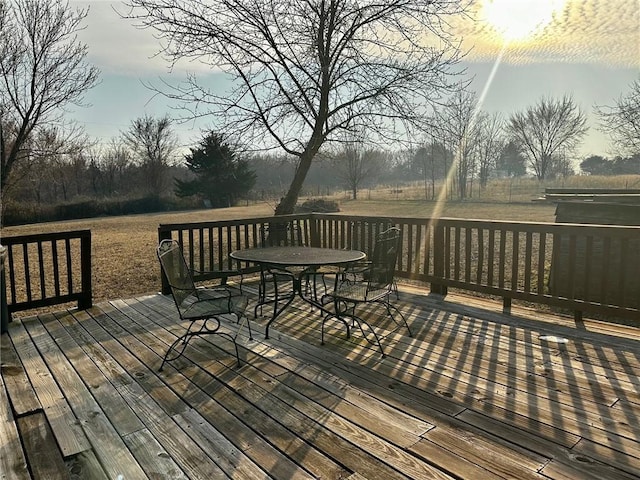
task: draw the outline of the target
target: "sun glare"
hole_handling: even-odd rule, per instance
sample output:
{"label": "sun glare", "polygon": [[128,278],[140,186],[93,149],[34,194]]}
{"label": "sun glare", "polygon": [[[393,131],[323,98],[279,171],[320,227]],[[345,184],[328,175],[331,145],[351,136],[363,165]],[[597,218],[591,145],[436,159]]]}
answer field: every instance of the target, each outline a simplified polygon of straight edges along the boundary
{"label": "sun glare", "polygon": [[501,35],[505,42],[524,40],[541,30],[553,20],[554,13],[562,10],[566,0],[484,0],[483,13],[484,21],[491,26]]}

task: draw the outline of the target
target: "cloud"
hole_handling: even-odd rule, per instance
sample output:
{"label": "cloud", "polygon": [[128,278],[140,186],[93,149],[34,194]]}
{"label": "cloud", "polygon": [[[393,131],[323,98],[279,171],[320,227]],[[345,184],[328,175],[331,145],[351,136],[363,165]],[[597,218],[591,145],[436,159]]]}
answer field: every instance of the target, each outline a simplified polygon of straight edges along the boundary
{"label": "cloud", "polygon": [[[130,10],[122,2],[107,0],[71,0],[69,4],[72,8],[88,9],[88,14],[84,22],[86,28],[78,33],[78,38],[88,46],[88,61],[97,66],[105,73],[130,76],[136,78],[157,75],[164,75],[170,72],[170,63],[160,54],[161,44],[159,39],[155,38],[153,30],[137,28],[134,20],[121,18],[121,14],[126,14]],[[194,62],[180,64],[181,71],[211,71],[210,67]]]}
{"label": "cloud", "polygon": [[[617,67],[640,67],[640,2],[633,0],[567,0],[561,10],[557,11],[550,23],[527,39],[511,42],[506,47],[502,61],[513,64],[546,63],[576,63],[601,64]],[[486,61],[497,58],[505,43],[496,30],[482,20],[482,8],[484,0],[475,0],[469,12],[471,18],[459,19],[453,23],[455,32],[463,38],[463,48],[472,50],[466,60],[473,61]]]}
{"label": "cloud", "polygon": [[[576,63],[603,64],[618,67],[640,67],[640,1],[633,0],[553,0],[564,6],[554,13],[553,20],[530,38],[509,43],[502,58],[503,62],[514,64],[549,63]],[[131,20],[121,18],[117,12],[126,13],[128,9],[122,1],[106,0],[70,0],[70,6],[90,9],[85,21],[86,27],[78,36],[89,48],[88,60],[106,72],[136,77],[167,74],[170,69],[169,63],[159,54],[161,45],[151,29],[138,29]],[[462,50],[469,50],[468,61],[491,61],[496,59],[504,46],[504,41],[492,26],[483,21],[483,10],[485,3],[494,0],[473,0],[469,12],[469,17],[450,18],[455,36],[463,39]],[[176,66],[179,71],[211,72],[211,66],[195,62],[186,62]],[[525,0],[509,0],[515,2]]]}

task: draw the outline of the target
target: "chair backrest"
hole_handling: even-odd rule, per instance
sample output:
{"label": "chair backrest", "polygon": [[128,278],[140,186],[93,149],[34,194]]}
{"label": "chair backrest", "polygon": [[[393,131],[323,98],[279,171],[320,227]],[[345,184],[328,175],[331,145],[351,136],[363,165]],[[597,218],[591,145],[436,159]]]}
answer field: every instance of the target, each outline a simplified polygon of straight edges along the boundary
{"label": "chair backrest", "polygon": [[397,260],[401,245],[401,234],[400,229],[396,227],[392,227],[378,234],[375,244],[373,254],[368,260],[370,261],[370,267],[367,273],[368,289],[375,290],[387,288],[391,288],[393,284]]}
{"label": "chair backrest", "polygon": [[376,241],[380,233],[384,232],[395,225],[391,219],[377,219],[375,220],[356,220],[349,222],[347,228],[351,229],[347,234],[349,241],[348,248],[364,251],[370,257],[375,247]]}
{"label": "chair backrest", "polygon": [[180,244],[175,240],[166,239],[161,241],[157,248],[157,253],[161,266],[163,272],[170,286],[174,300],[179,311],[187,298],[194,295],[197,296],[196,286],[183,254]]}

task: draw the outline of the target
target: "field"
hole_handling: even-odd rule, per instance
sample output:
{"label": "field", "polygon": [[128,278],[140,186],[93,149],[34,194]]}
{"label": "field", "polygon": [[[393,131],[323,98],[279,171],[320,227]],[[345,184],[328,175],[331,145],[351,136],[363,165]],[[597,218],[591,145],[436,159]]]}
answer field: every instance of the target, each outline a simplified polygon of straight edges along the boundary
{"label": "field", "polygon": [[[162,223],[175,223],[222,220],[269,216],[273,214],[274,202],[262,202],[231,208],[97,218],[92,219],[35,224],[3,228],[0,235],[5,236],[86,229],[92,230],[93,294],[95,302],[111,299],[131,297],[140,294],[158,291],[160,285],[159,268],[155,252],[158,225]],[[574,177],[547,183],[543,185],[532,179],[512,179],[494,180],[482,193],[473,187],[473,198],[467,201],[447,200],[439,216],[457,218],[549,222],[555,222],[555,208],[554,204],[532,201],[542,196],[545,187],[604,188],[640,188],[640,175],[611,177]],[[371,190],[360,190],[358,200],[350,200],[347,191],[330,199],[338,201],[342,213],[351,215],[408,217],[427,218],[432,217],[436,206],[435,202],[425,200],[424,185],[417,181],[413,186],[386,186]]]}
{"label": "field", "polygon": [[[159,268],[155,252],[158,225],[162,223],[177,223],[246,218],[273,215],[272,205],[263,203],[248,206],[219,209],[99,218],[61,222],[55,222],[3,228],[1,236],[6,236],[87,229],[92,231],[93,290],[94,302],[119,298],[127,298],[140,294],[159,291],[160,282]],[[469,202],[447,202],[441,215],[445,217],[553,222],[555,208],[553,204],[527,202],[511,204],[473,201]],[[370,215],[429,218],[432,214],[436,203],[413,200],[361,200],[353,201],[340,199],[341,214]]]}

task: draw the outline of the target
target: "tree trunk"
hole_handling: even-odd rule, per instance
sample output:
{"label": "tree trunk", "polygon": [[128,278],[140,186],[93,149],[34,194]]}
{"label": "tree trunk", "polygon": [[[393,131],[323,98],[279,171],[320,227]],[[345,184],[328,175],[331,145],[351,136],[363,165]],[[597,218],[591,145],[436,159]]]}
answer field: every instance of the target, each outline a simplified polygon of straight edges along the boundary
{"label": "tree trunk", "polygon": [[307,174],[310,168],[314,156],[318,149],[316,148],[313,150],[308,147],[302,154],[297,168],[295,174],[288,191],[276,207],[275,211],[275,215],[285,215],[294,213],[295,207]]}

